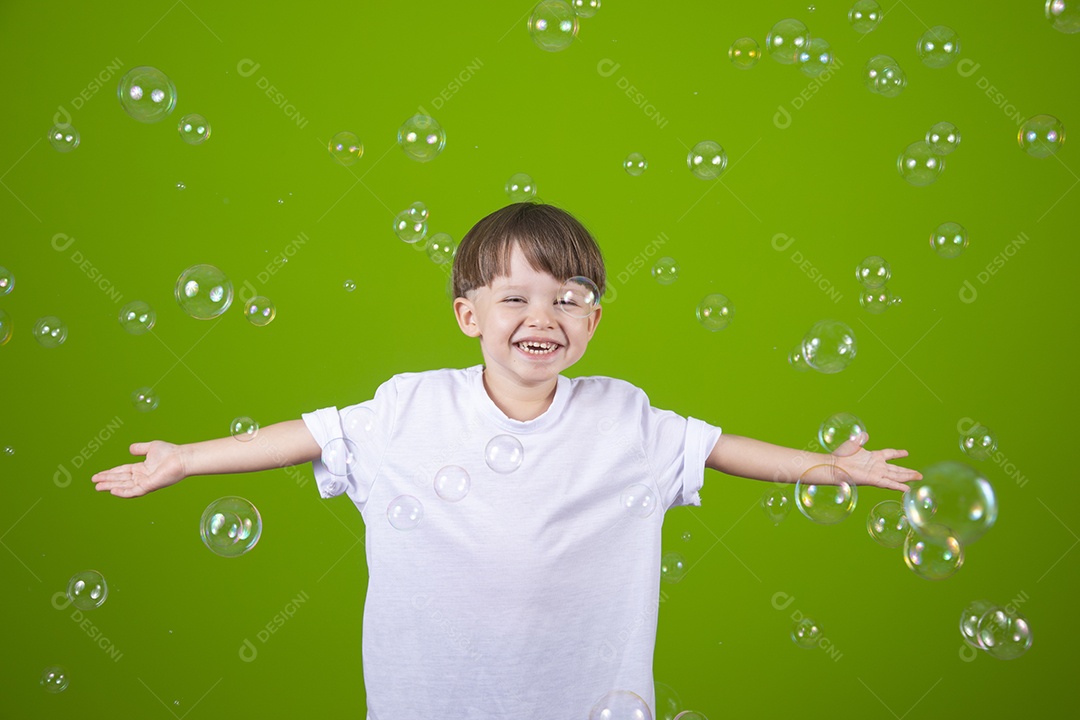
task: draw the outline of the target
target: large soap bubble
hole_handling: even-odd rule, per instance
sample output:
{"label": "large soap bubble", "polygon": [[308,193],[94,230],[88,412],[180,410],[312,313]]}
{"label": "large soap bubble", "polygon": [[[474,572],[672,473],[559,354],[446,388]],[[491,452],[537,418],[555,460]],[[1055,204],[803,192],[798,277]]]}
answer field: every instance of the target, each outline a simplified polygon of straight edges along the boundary
{"label": "large soap bubble", "polygon": [[908,482],[909,489],[904,493],[903,500],[905,513],[914,530],[922,533],[946,530],[965,546],[976,541],[994,525],[998,511],[994,490],[986,478],[974,468],[959,462],[945,461],[933,465],[924,470],[922,480]]}

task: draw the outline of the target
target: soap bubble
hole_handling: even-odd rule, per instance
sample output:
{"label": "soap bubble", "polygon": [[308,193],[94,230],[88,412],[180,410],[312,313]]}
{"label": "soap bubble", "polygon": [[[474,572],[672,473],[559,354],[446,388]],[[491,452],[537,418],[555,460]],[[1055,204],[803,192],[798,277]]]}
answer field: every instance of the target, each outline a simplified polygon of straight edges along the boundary
{"label": "soap bubble", "polygon": [[1046,0],[1045,7],[1045,15],[1055,29],[1063,33],[1070,34],[1080,32],[1080,4],[1073,0]]}
{"label": "soap bubble", "polygon": [[925,141],[934,154],[943,156],[951,153],[959,146],[961,139],[960,132],[954,124],[946,121],[935,123],[926,133]]}
{"label": "soap bubble", "polygon": [[414,529],[420,524],[424,514],[422,502],[412,495],[403,495],[395,498],[388,504],[387,515],[390,525],[400,531],[410,531]]}
{"label": "soap bubble", "polygon": [[880,5],[874,0],[857,0],[850,9],[848,13],[848,19],[853,29],[861,34],[865,34],[870,32],[876,28],[882,17],[882,13]]}
{"label": "soap bubble", "polygon": [[963,640],[970,646],[977,649],[984,649],[979,638],[978,629],[979,622],[989,611],[998,607],[994,604],[986,600],[976,600],[965,607],[961,614],[959,627]]}
{"label": "soap bubble", "polygon": [[741,69],[748,69],[754,67],[757,63],[761,56],[761,51],[757,42],[754,38],[748,37],[743,37],[734,41],[728,51],[728,57],[734,66]]}
{"label": "soap bubble", "polygon": [[894,298],[891,290],[887,287],[882,287],[875,289],[864,289],[858,296],[860,306],[872,314],[881,314],[890,306],[902,303],[900,298]]}
{"label": "soap bubble", "polygon": [[1062,122],[1052,115],[1038,115],[1028,119],[1022,124],[1017,137],[1019,145],[1030,155],[1037,158],[1044,158],[1057,153],[1064,144],[1066,133]]}
{"label": "soap bubble", "polygon": [[783,64],[794,64],[797,53],[808,45],[810,38],[809,32],[806,25],[799,20],[790,18],[782,20],[775,24],[767,35],[765,43],[768,54],[775,60]]}
{"label": "soap bubble", "polygon": [[485,449],[485,460],[487,464],[493,471],[504,474],[513,472],[521,465],[523,458],[523,448],[519,440],[512,435],[497,435],[489,441]]}
{"label": "soap bubble", "polygon": [[175,85],[164,73],[153,67],[142,66],[130,70],[120,81],[117,92],[121,106],[129,115],[140,122],[149,123],[158,122],[170,114],[175,107],[177,96]]}
{"label": "soap bubble", "polygon": [[578,17],[569,3],[559,0],[542,0],[534,8],[528,20],[528,29],[533,42],[544,51],[554,52],[564,50],[570,46],[577,34],[579,26]]}
{"label": "soap bubble", "polygon": [[399,129],[397,139],[406,156],[417,162],[427,162],[438,156],[445,147],[446,139],[445,131],[437,121],[427,115],[417,114],[405,121]]}
{"label": "soap bubble", "polygon": [[655,720],[673,720],[679,713],[679,708],[683,706],[681,699],[672,687],[662,682],[654,682],[656,711]]}
{"label": "soap bubble", "polygon": [[516,173],[509,178],[506,183],[505,188],[506,193],[511,201],[515,203],[528,201],[535,197],[537,193],[536,187],[532,177],[525,173]]}
{"label": "soap bubble", "polygon": [[807,44],[797,52],[795,59],[797,65],[802,73],[809,77],[818,77],[831,68],[833,64],[833,56],[828,42],[821,38],[816,37],[809,40]]}
{"label": "soap bubble", "polygon": [[69,152],[77,148],[80,142],[80,134],[74,127],[68,124],[56,124],[48,132],[47,137],[52,147],[59,152],[64,153]]}
{"label": "soap bubble", "polygon": [[46,667],[43,671],[40,681],[40,685],[48,692],[53,694],[62,692],[69,686],[70,680],[67,669],[62,666],[56,665]]}
{"label": "soap bubble", "polygon": [[904,543],[904,560],[908,567],[918,576],[928,580],[941,580],[949,578],[962,566],[964,558],[962,547],[957,537],[939,528],[925,536],[913,531],[909,532]]}
{"label": "soap bubble", "polygon": [[795,369],[801,372],[809,371],[810,367],[806,362],[801,343],[788,352],[788,363]]}
{"label": "soap bubble", "polygon": [[960,543],[966,546],[976,541],[995,524],[998,510],[993,488],[981,473],[969,466],[959,462],[945,461],[930,466],[922,472],[922,479],[908,482],[908,489],[903,496],[903,503],[908,520],[914,529],[921,532],[932,532],[937,528],[947,529]]}
{"label": "soap bubble", "polygon": [[777,487],[766,490],[763,494],[760,503],[763,510],[767,518],[776,526],[790,515],[791,503],[787,493],[783,488]]}
{"label": "soap bubble", "polygon": [[651,488],[643,484],[636,483],[626,487],[620,495],[620,504],[622,508],[632,515],[639,518],[647,518],[652,514],[656,506],[656,497]]}
{"label": "soap bubble", "polygon": [[700,179],[707,180],[717,179],[727,166],[727,156],[722,146],[713,141],[707,140],[697,143],[687,155],[687,164],[692,173]]}
{"label": "soap bubble", "polygon": [[470,476],[467,471],[458,466],[451,465],[442,468],[437,472],[433,482],[435,493],[441,498],[449,502],[457,502],[461,500],[468,494],[471,484]]}
{"label": "soap bubble", "polygon": [[65,322],[54,316],[46,316],[39,319],[35,324],[32,330],[33,335],[40,345],[46,348],[53,348],[57,347],[66,341],[68,334],[68,329]]}
{"label": "soap bubble", "polygon": [[668,257],[664,257],[657,260],[652,267],[652,275],[660,285],[669,285],[677,280],[679,272],[679,264],[672,258]]}
{"label": "soap bubble", "polygon": [[917,52],[923,63],[930,68],[943,68],[954,62],[959,56],[961,47],[959,38],[954,30],[948,26],[939,25],[928,29],[920,38],[917,44]]}
{"label": "soap bubble", "polygon": [[352,440],[342,437],[330,439],[322,448],[321,460],[329,473],[338,477],[345,477],[355,470],[358,463],[359,453],[357,446]]}
{"label": "soap bubble", "polygon": [[867,87],[871,92],[886,97],[897,97],[907,85],[906,75],[896,60],[888,55],[878,55],[871,58],[867,63],[864,69],[864,80]]}
{"label": "soap bubble", "polygon": [[801,648],[806,649],[812,649],[817,646],[822,637],[822,632],[817,622],[810,618],[806,617],[802,617],[795,622],[791,632],[791,636],[794,643]]}
{"label": "soap bubble", "polygon": [[664,554],[661,560],[661,579],[667,582],[676,583],[685,577],[687,570],[685,559],[681,554],[672,552]]}
{"label": "soap bubble", "polygon": [[902,504],[898,501],[892,500],[887,500],[879,503],[872,508],[867,518],[867,530],[871,537],[882,546],[889,548],[897,548],[903,545],[910,529]]}
{"label": "soap bubble", "polygon": [[178,123],[178,131],[181,137],[187,144],[194,145],[202,144],[211,136],[211,127],[206,118],[198,114],[193,113],[184,116]]}
{"label": "soap bubble", "polygon": [[351,292],[355,291],[357,286],[354,280],[348,279],[343,282],[343,287],[347,292]]}
{"label": "soap bubble", "polygon": [[640,153],[632,152],[626,158],[623,162],[623,167],[628,174],[635,177],[640,176],[644,173],[648,166],[646,158]]}
{"label": "soap bubble", "polygon": [[735,310],[733,303],[723,294],[715,293],[707,296],[699,303],[696,309],[696,317],[705,329],[714,332],[724,329],[729,325],[733,318]]}
{"label": "soap bubble", "polygon": [[411,216],[418,220],[426,222],[429,216],[429,211],[425,203],[418,201],[414,201],[406,210]]}
{"label": "soap bubble", "polygon": [[358,405],[349,408],[343,413],[342,422],[342,427],[347,436],[354,437],[369,435],[377,429],[375,413],[368,406]]}
{"label": "soap bubble", "polygon": [[693,711],[684,711],[677,714],[673,720],[709,720],[704,714]]}
{"label": "soap bubble", "polygon": [[13,290],[15,282],[15,278],[12,272],[7,268],[0,266],[0,296],[8,295]]}
{"label": "soap bubble", "polygon": [[[819,465],[808,469],[796,483],[795,494],[795,504],[803,515],[816,523],[828,525],[839,523],[851,515],[857,504],[857,487],[845,471],[834,465]],[[831,484],[812,484],[809,479],[811,475],[817,483],[827,478]]]}
{"label": "soap bubble", "polygon": [[890,264],[883,258],[879,256],[867,256],[856,268],[856,278],[865,288],[870,289],[881,288],[891,277],[891,271]]}
{"label": "soap bubble", "polygon": [[862,432],[867,432],[866,427],[862,421],[852,413],[840,412],[830,416],[823,421],[818,431],[818,438],[821,445],[828,453],[833,453],[844,443],[851,439],[858,437]]}
{"label": "soap bubble", "polygon": [[571,0],[571,5],[575,13],[582,18],[590,18],[594,16],[601,7],[601,0]]}
{"label": "soap bubble", "polygon": [[433,235],[428,242],[425,249],[430,260],[436,264],[444,265],[452,263],[457,246],[451,235],[445,232],[441,232]]}
{"label": "soap bubble", "polygon": [[977,628],[978,643],[993,657],[1004,660],[1013,659],[1022,655],[1031,647],[1032,641],[1031,629],[1025,617],[1019,613],[1009,612],[1004,608],[995,607],[988,610],[979,621]]}
{"label": "soap bubble", "polygon": [[960,448],[967,456],[980,461],[989,459],[997,449],[998,445],[996,435],[987,426],[975,422],[968,430],[961,432],[960,439]]}
{"label": "soap bubble", "polygon": [[0,346],[2,346],[10,340],[13,328],[13,324],[10,317],[6,311],[0,309]]}
{"label": "soap bubble", "polygon": [[267,298],[262,296],[257,296],[248,300],[245,304],[244,315],[252,325],[259,327],[265,326],[271,323],[276,316],[276,308],[273,302]]}
{"label": "soap bubble", "polygon": [[233,299],[233,285],[224,273],[216,267],[208,264],[193,265],[183,271],[176,281],[174,295],[182,310],[192,318],[207,320],[220,316],[228,309]]}
{"label": "soap bubble", "polygon": [[857,355],[857,343],[852,329],[841,321],[833,320],[823,320],[816,323],[804,337],[802,341],[803,356],[810,367],[822,373],[831,374],[842,372]]}
{"label": "soap bubble", "polygon": [[960,224],[953,222],[946,222],[939,225],[929,238],[931,246],[939,256],[949,259],[957,257],[968,247],[968,235],[966,229]]}
{"label": "soap bubble", "polygon": [[589,720],[652,720],[652,713],[647,703],[638,695],[630,691],[616,690],[606,694],[595,703],[590,712]]}
{"label": "soap bubble", "polygon": [[393,229],[398,238],[405,242],[411,244],[416,243],[425,238],[427,231],[427,223],[415,213],[410,210],[406,210],[397,214],[394,221]]}
{"label": "soap bubble", "polygon": [[356,163],[362,156],[364,152],[364,146],[357,135],[348,131],[341,131],[334,135],[328,144],[328,150],[330,154],[336,161],[345,166],[350,166]]}
{"label": "soap bubble", "polygon": [[920,187],[929,185],[936,181],[941,174],[945,166],[945,158],[934,153],[931,147],[924,140],[911,144],[898,156],[897,163],[898,172],[905,181],[914,186]]}
{"label": "soap bubble", "polygon": [[155,391],[149,387],[141,387],[131,393],[130,398],[131,402],[135,409],[141,412],[151,412],[159,406],[159,398]]}
{"label": "soap bubble", "polygon": [[254,505],[244,498],[233,496],[227,496],[210,503],[204,511],[200,521],[200,533],[203,543],[214,553],[223,557],[236,557],[249,551],[256,545],[261,535],[261,517]]}
{"label": "soap bubble", "polygon": [[98,608],[106,601],[108,594],[108,586],[102,574],[95,570],[88,570],[76,573],[71,577],[67,586],[66,593],[72,604],[79,609],[84,611]]}
{"label": "soap bubble", "polygon": [[581,276],[576,276],[565,281],[559,290],[555,300],[561,310],[572,318],[588,318],[599,306],[601,295],[596,285],[591,279]]}
{"label": "soap bubble", "polygon": [[252,440],[256,435],[260,425],[254,420],[247,416],[240,416],[233,419],[230,424],[230,434],[238,440],[244,442]]}
{"label": "soap bubble", "polygon": [[119,323],[126,332],[133,335],[141,335],[151,330],[154,326],[156,319],[156,314],[149,304],[143,301],[132,301],[124,306],[120,311],[118,317]]}

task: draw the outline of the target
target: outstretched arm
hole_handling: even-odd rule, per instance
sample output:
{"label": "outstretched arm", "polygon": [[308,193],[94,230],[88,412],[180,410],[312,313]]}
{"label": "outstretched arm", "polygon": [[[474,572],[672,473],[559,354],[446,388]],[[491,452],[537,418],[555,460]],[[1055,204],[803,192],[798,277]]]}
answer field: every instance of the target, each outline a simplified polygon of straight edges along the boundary
{"label": "outstretched arm", "polygon": [[302,420],[292,420],[260,428],[254,439],[242,442],[230,437],[183,445],[178,445],[162,441],[134,443],[130,446],[131,454],[145,457],[144,461],[120,466],[97,473],[90,478],[96,485],[96,490],[111,493],[119,497],[137,497],[176,483],[185,478],[196,475],[251,472],[306,463],[320,457],[321,450]]}
{"label": "outstretched arm", "polygon": [[832,468],[840,468],[856,485],[871,485],[894,490],[907,491],[906,482],[921,479],[921,473],[887,462],[908,455],[906,450],[887,449],[868,451],[862,447],[869,437],[865,432],[845,443],[832,454],[817,453],[789,448],[735,435],[721,435],[706,461],[706,467],[731,475],[766,481],[793,483],[805,475],[806,481],[815,484],[837,484],[848,479]]}

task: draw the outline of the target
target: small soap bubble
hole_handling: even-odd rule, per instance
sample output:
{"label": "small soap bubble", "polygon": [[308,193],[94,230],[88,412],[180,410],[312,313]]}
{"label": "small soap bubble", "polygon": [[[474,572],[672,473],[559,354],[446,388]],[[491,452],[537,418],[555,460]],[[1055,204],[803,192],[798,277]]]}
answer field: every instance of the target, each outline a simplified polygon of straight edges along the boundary
{"label": "small soap bubble", "polygon": [[904,493],[903,500],[906,516],[914,530],[928,534],[935,532],[939,528],[946,528],[962,544],[966,546],[976,541],[995,524],[998,511],[995,493],[989,481],[975,468],[959,462],[943,461],[930,466],[922,471],[922,479],[908,482],[908,490]]}
{"label": "small soap bubble", "polygon": [[644,484],[637,483],[628,486],[620,493],[620,506],[633,517],[646,518],[652,514],[656,506],[656,497],[652,490]]}
{"label": "small soap bubble", "polygon": [[15,283],[15,278],[12,272],[7,268],[0,266],[0,296],[8,295],[13,290]]}
{"label": "small soap bubble", "polygon": [[892,292],[887,286],[874,289],[863,289],[858,298],[860,306],[868,312],[872,314],[882,314],[890,307],[901,303],[901,299],[893,296]]}
{"label": "small soap bubble", "polygon": [[1045,15],[1055,29],[1063,33],[1070,34],[1080,32],[1080,4],[1075,0],[1046,0],[1045,7]]}
{"label": "small soap bubble", "polygon": [[135,300],[125,305],[120,311],[118,319],[125,332],[134,335],[142,335],[151,330],[154,326],[156,319],[156,313],[147,302]]}
{"label": "small soap bubble", "polygon": [[216,554],[223,557],[236,557],[249,551],[256,545],[261,536],[261,516],[254,505],[242,497],[227,496],[210,503],[204,511],[200,520],[200,535],[205,546]]}
{"label": "small soap bubble", "polygon": [[528,29],[533,42],[544,51],[555,52],[563,50],[570,46],[577,34],[579,27],[578,17],[570,3],[560,0],[542,0],[534,8],[528,19]]}
{"label": "small soap bubble", "polygon": [[230,434],[239,441],[247,442],[255,438],[259,428],[259,424],[249,416],[240,416],[233,419],[230,424]]}
{"label": "small soap bubble", "polygon": [[[796,483],[795,494],[795,504],[803,515],[816,523],[828,525],[839,523],[851,515],[857,503],[857,487],[848,474],[836,465],[819,465],[808,469]],[[828,484],[821,482],[828,479]]]}
{"label": "small soap bubble", "polygon": [[961,135],[954,123],[943,121],[935,124],[926,132],[925,141],[934,154],[942,156],[952,153],[959,146],[961,139]]}
{"label": "small soap bubble", "polygon": [[366,435],[370,436],[376,429],[376,417],[374,411],[368,407],[361,405],[349,407],[344,413],[342,419],[342,427],[346,434],[351,437],[360,437]]}
{"label": "small soap bubble", "polygon": [[444,149],[446,142],[446,133],[438,122],[429,116],[418,114],[405,121],[398,131],[398,142],[408,158],[418,162],[427,162],[438,156]]}
{"label": "small soap bubble", "polygon": [[960,542],[946,530],[938,526],[939,530],[927,535],[921,535],[914,531],[909,531],[904,543],[904,560],[908,567],[917,575],[925,579],[934,581],[946,579],[956,573],[963,564],[964,556]]}
{"label": "small soap bubble", "polygon": [[276,315],[276,308],[273,302],[267,298],[262,296],[257,296],[250,299],[245,303],[244,314],[248,321],[253,325],[259,327],[265,326],[271,323],[274,319]]}
{"label": "small soap bubble", "polygon": [[1057,153],[1065,142],[1065,129],[1061,121],[1050,115],[1037,115],[1025,121],[1018,132],[1017,139],[1020,147],[1031,156],[1038,158],[1044,158]]}
{"label": "small soap bubble", "polygon": [[652,720],[652,713],[647,703],[639,696],[633,692],[621,690],[615,690],[606,694],[595,703],[590,712],[589,720]]}
{"label": "small soap bubble", "polygon": [[64,153],[69,152],[77,148],[80,142],[80,134],[74,127],[68,124],[56,124],[48,132],[47,137],[52,147],[59,152]]}
{"label": "small soap bubble", "polygon": [[669,285],[673,283],[678,279],[679,269],[678,263],[672,258],[668,257],[664,257],[657,260],[652,267],[652,275],[657,282],[663,285]]}
{"label": "small soap bubble", "polygon": [[419,525],[423,517],[424,512],[422,502],[412,495],[402,495],[393,499],[389,504],[387,510],[387,515],[390,525],[400,531],[411,531]]}
{"label": "small soap bubble", "polygon": [[192,318],[205,320],[215,318],[224,313],[233,301],[233,285],[226,275],[216,267],[208,264],[190,266],[180,274],[175,285],[174,295],[182,310]]}
{"label": "small soap bubble", "polygon": [[672,552],[664,554],[661,560],[661,579],[667,582],[676,583],[685,577],[687,570],[685,558],[679,553]]}
{"label": "small soap bubble", "polygon": [[338,477],[345,477],[355,470],[358,462],[359,453],[356,444],[348,438],[340,437],[329,440],[322,449],[321,460],[329,473]]}
{"label": "small soap bubble", "polygon": [[132,392],[130,396],[131,402],[135,409],[141,412],[149,412],[155,410],[159,404],[159,398],[156,392],[150,387],[142,387]]}
{"label": "small soap bubble", "polygon": [[881,19],[883,14],[880,5],[874,0],[857,0],[850,9],[848,13],[848,19],[853,29],[861,34],[865,34],[874,30],[877,26]]}
{"label": "small soap bubble", "polygon": [[789,65],[794,64],[797,53],[807,46],[810,40],[809,32],[806,25],[799,20],[790,18],[782,20],[774,25],[768,34],[765,42],[766,50],[771,57],[778,62]]}
{"label": "small soap bubble", "polygon": [[698,305],[696,309],[696,317],[703,327],[709,331],[716,332],[728,327],[733,319],[735,309],[733,304],[727,296],[717,293],[706,296]]}
{"label": "small soap bubble", "polygon": [[349,131],[341,131],[334,135],[328,144],[328,149],[332,158],[344,166],[350,166],[354,164],[363,156],[364,146],[356,134]]}
{"label": "small soap bubble", "polygon": [[930,245],[940,257],[949,259],[957,257],[967,248],[969,241],[966,229],[960,224],[953,222],[946,222],[939,225],[930,236]]}
{"label": "small soap bubble", "polygon": [[945,158],[936,154],[924,140],[911,144],[898,156],[897,163],[898,172],[905,181],[914,186],[920,187],[929,185],[936,181],[941,174],[945,166]]}
{"label": "small soap bubble", "polygon": [[436,264],[444,265],[452,263],[454,255],[456,251],[456,244],[452,237],[447,233],[441,232],[433,235],[429,240],[426,246],[426,251],[430,260]]}
{"label": "small soap bubble", "polygon": [[70,679],[66,668],[58,665],[47,666],[43,671],[40,681],[40,685],[48,692],[53,694],[62,692],[70,685]]}
{"label": "small soap bubble", "polygon": [[812,618],[802,617],[794,623],[791,633],[791,636],[794,643],[801,648],[806,649],[814,649],[822,637],[822,632],[819,625]]}
{"label": "small soap bubble", "polygon": [[847,412],[839,412],[830,416],[823,421],[818,431],[818,438],[821,445],[828,453],[833,453],[842,445],[849,440],[857,437],[864,432],[868,432],[864,423],[854,414]]}
{"label": "small soap bubble", "polygon": [[687,155],[687,166],[696,177],[703,180],[712,180],[718,178],[727,166],[727,156],[722,146],[712,140],[706,140],[697,143]]}
{"label": "small soap bubble", "polygon": [[670,686],[662,682],[655,682],[655,703],[656,707],[655,720],[673,720],[680,713],[680,709],[683,705],[681,699],[675,690]]}
{"label": "small soap bubble", "polygon": [[995,604],[985,600],[976,600],[966,606],[962,611],[959,625],[962,638],[969,646],[980,650],[984,649],[979,638],[978,631],[979,622],[989,611],[999,608]]}
{"label": "small soap bubble", "polygon": [[76,573],[70,578],[66,592],[67,596],[75,607],[84,611],[98,608],[106,601],[108,594],[108,586],[102,574],[94,569]]}
{"label": "small soap bubble", "polygon": [[807,44],[797,52],[795,63],[803,74],[809,77],[819,77],[833,66],[833,57],[829,43],[823,39],[815,37],[809,40]]}
{"label": "small soap bubble", "polygon": [[760,503],[764,513],[769,520],[775,525],[779,524],[789,516],[791,508],[791,501],[786,490],[780,487],[774,487],[765,491],[762,496]]}
{"label": "small soap bubble", "polygon": [[182,182],[177,182],[175,187],[179,190],[185,190],[186,188],[186,184]]}
{"label": "small soap bubble", "polygon": [[852,329],[841,321],[833,320],[822,320],[814,325],[802,339],[802,350],[806,363],[813,369],[826,374],[838,373],[845,369],[855,357],[857,353],[857,343]]}
{"label": "small soap bubble", "polygon": [[1021,614],[999,607],[995,607],[988,610],[979,621],[977,629],[978,642],[985,651],[995,658],[1005,660],[1017,658],[1027,652],[1032,643],[1031,629],[1026,618]]}
{"label": "small soap bubble", "polygon": [[54,316],[47,316],[39,319],[35,324],[32,330],[33,335],[40,345],[46,348],[53,348],[57,347],[66,341],[68,334],[68,329],[66,323]]}
{"label": "small soap bubble", "polygon": [[919,39],[917,45],[917,53],[924,64],[931,68],[943,68],[956,61],[959,56],[961,47],[960,40],[955,30],[947,26],[939,25],[928,29]]}
{"label": "small soap bubble", "polygon": [[504,474],[513,472],[521,465],[523,458],[523,448],[519,440],[512,435],[497,435],[489,441],[485,449],[485,460],[487,464],[493,471]]}
{"label": "small soap bubble", "polygon": [[980,461],[989,459],[998,448],[997,438],[993,431],[980,423],[975,423],[966,431],[960,434],[960,448],[967,456]]}
{"label": "small soap bubble", "polygon": [[563,283],[558,292],[555,301],[560,309],[571,317],[580,319],[588,317],[594,313],[599,306],[601,295],[596,285],[591,279],[580,276],[576,276]]}
{"label": "small soap bubble", "polygon": [[407,208],[406,212],[410,213],[411,216],[421,221],[427,222],[429,215],[429,211],[425,203],[421,201],[415,201]]}
{"label": "small soap bubble", "polygon": [[881,545],[888,548],[897,548],[903,545],[910,528],[902,505],[899,501],[887,500],[879,503],[872,508],[867,518],[867,529],[870,536]]}
{"label": "small soap bubble", "polygon": [[635,177],[640,176],[644,173],[648,166],[646,158],[640,153],[636,152],[631,152],[623,162],[623,167],[627,174]]}
{"label": "small soap bubble", "polygon": [[751,37],[742,37],[733,42],[728,51],[728,55],[729,59],[735,67],[742,69],[749,69],[755,66],[761,57],[761,50],[756,40]]}
{"label": "small soap bubble", "polygon": [[206,141],[211,135],[211,127],[209,122],[201,115],[192,113],[182,117],[178,124],[178,132],[185,143],[192,145],[199,145]]}
{"label": "small soap bubble", "polygon": [[515,203],[528,201],[535,197],[537,192],[536,186],[532,177],[525,173],[516,173],[507,180],[505,187],[505,191],[510,200]]}
{"label": "small soap bubble", "polygon": [[890,264],[883,258],[879,256],[868,256],[855,268],[856,277],[862,286],[868,289],[881,288],[891,277],[891,271]]}
{"label": "small soap bubble", "polygon": [[343,287],[347,292],[351,292],[355,291],[356,287],[357,287],[355,281],[351,280],[352,279],[348,279],[343,282]]}
{"label": "small soap bubble", "polygon": [[864,81],[868,89],[873,93],[886,97],[896,97],[903,91],[907,84],[906,75],[896,60],[889,56],[883,55],[878,55],[871,58],[867,63],[864,69]]}
{"label": "small soap bubble", "polygon": [[457,502],[461,500],[468,494],[471,483],[469,475],[465,469],[452,465],[441,468],[436,474],[434,481],[434,490],[439,497],[449,502]]}
{"label": "small soap bubble", "polygon": [[5,445],[2,449],[2,455],[5,457],[12,457],[15,453],[15,449],[9,445]]}
{"label": "small soap bubble", "polygon": [[681,536],[684,542],[689,542],[692,538],[692,534],[688,531],[684,531]]}
{"label": "small soap bubble", "polygon": [[10,340],[13,329],[13,324],[11,319],[7,312],[1,309],[0,310],[0,346],[5,345]]}
{"label": "small soap bubble", "polygon": [[570,4],[579,18],[591,18],[597,13],[601,6],[601,0],[570,0]]}
{"label": "small soap bubble", "polygon": [[138,121],[146,123],[158,122],[170,114],[175,107],[177,96],[175,85],[165,74],[156,68],[144,66],[132,69],[122,78],[118,86],[118,98],[125,112]]}
{"label": "small soap bubble", "polygon": [[413,212],[408,209],[399,213],[395,218],[393,227],[394,231],[398,238],[407,243],[411,244],[416,243],[425,238],[427,231],[427,226],[426,222]]}

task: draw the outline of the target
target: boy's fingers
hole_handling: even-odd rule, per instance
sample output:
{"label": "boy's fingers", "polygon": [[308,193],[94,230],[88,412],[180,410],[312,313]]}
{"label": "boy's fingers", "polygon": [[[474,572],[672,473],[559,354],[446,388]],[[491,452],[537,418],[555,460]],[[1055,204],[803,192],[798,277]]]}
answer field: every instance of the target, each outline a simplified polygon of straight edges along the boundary
{"label": "boy's fingers", "polygon": [[148,451],[150,443],[148,442],[138,442],[130,444],[129,450],[132,455],[145,456]]}

